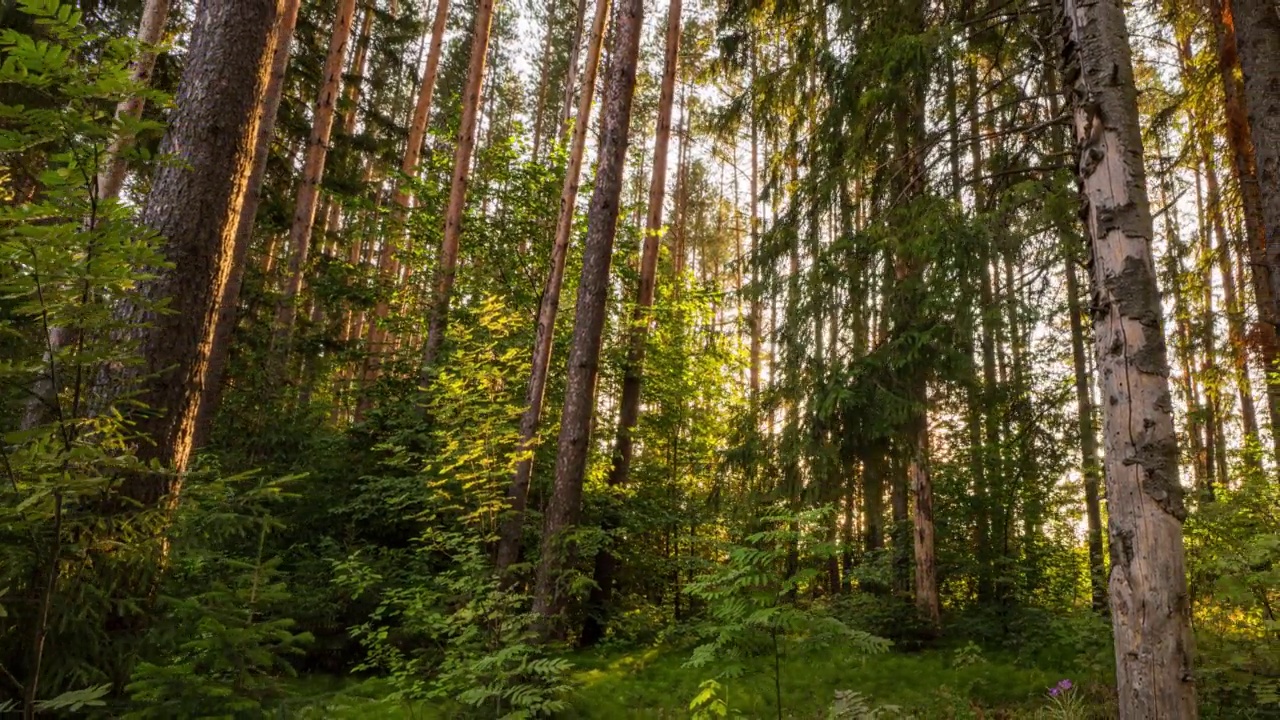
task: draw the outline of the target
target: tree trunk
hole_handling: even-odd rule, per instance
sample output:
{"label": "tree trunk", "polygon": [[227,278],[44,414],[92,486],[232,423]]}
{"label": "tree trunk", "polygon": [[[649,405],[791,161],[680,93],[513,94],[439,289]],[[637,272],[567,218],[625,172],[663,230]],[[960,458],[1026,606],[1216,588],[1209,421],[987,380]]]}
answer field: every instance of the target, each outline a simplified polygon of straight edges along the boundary
{"label": "tree trunk", "polygon": [[[447,22],[450,0],[437,0],[425,66],[409,128],[408,138],[400,169],[404,177],[416,177],[427,130]],[[412,204],[412,197],[405,179],[400,179],[394,198],[397,213],[392,232],[384,233],[378,255],[379,274],[386,280],[398,276],[399,268],[394,255],[398,249],[403,217]],[[378,376],[383,356],[387,353],[386,342],[386,330],[379,323],[387,318],[390,312],[390,302],[384,298],[377,302],[374,312],[375,318],[368,323],[368,352],[362,382],[367,385]],[[361,414],[365,403],[362,399],[356,416]]]}
{"label": "tree trunk", "polygon": [[1244,103],[1247,111],[1254,154],[1264,235],[1266,239],[1266,263],[1270,275],[1272,308],[1265,316],[1274,324],[1280,322],[1280,245],[1280,16],[1274,3],[1269,0],[1228,0],[1233,12],[1238,55],[1243,77]]}
{"label": "tree trunk", "polygon": [[120,310],[130,322],[147,324],[139,332],[141,365],[126,370],[122,390],[138,390],[137,399],[149,409],[138,414],[135,430],[152,441],[139,444],[138,455],[143,461],[158,460],[175,474],[133,475],[122,485],[122,495],[151,507],[167,496],[175,503],[192,448],[196,417],[205,384],[218,381],[207,374],[220,306],[231,269],[238,222],[253,163],[259,105],[266,87],[277,0],[206,0],[198,6],[185,68],[175,101],[176,106],[160,152],[177,156],[179,162],[165,163],[157,170],[142,221],[165,239],[161,252],[170,265],[155,270],[155,277],[142,285],[138,293],[149,302],[168,301],[166,313],[128,303]]}
{"label": "tree trunk", "polygon": [[[587,0],[578,0],[573,31],[564,81],[564,88],[561,106],[556,122],[556,137],[561,137],[571,117],[570,113],[574,111],[574,91],[577,78],[582,36],[585,20]],[[604,14],[607,23],[608,0],[604,0],[605,7]],[[601,16],[598,1],[596,15]],[[588,42],[597,42],[593,35]],[[595,69],[590,72],[594,78]],[[585,91],[586,86],[584,82],[582,86]],[[591,90],[594,94],[594,85]],[[597,46],[597,55],[599,51]]]}
{"label": "tree trunk", "polygon": [[562,413],[554,491],[547,509],[540,562],[535,583],[534,611],[549,620],[563,613],[567,599],[560,582],[564,567],[572,563],[573,549],[565,544],[565,537],[579,519],[595,388],[609,285],[609,273],[623,183],[644,5],[643,0],[627,0],[619,7],[604,101],[600,160],[597,167],[594,193],[588,211],[588,223],[578,295],[573,340],[567,371],[565,401]]}
{"label": "tree trunk", "polygon": [[[653,165],[636,303],[631,320],[629,343],[620,402],[617,433],[607,482],[610,487],[623,486],[628,480],[633,448],[632,433],[639,419],[644,359],[656,289],[656,274],[663,223],[667,160],[671,128],[673,99],[680,43],[682,0],[669,0],[664,65],[659,101]],[[602,639],[607,625],[606,613],[612,598],[613,576],[618,561],[607,547],[597,552],[594,574],[595,586],[588,601],[588,610],[581,637],[582,645],[592,645]],[[620,521],[615,517],[606,517],[604,531],[615,530]]]}
{"label": "tree trunk", "polygon": [[495,0],[478,0],[466,88],[462,96],[463,107],[454,161],[454,167],[449,202],[445,218],[444,234],[439,254],[427,336],[422,361],[424,373],[433,366],[443,341],[455,277],[459,243],[462,227],[478,116]]}
{"label": "tree trunk", "polygon": [[221,296],[208,365],[203,385],[203,393],[193,438],[193,447],[198,449],[207,442],[222,395],[224,371],[229,357],[231,338],[237,322],[239,299],[249,252],[278,113],[283,97],[283,84],[287,72],[292,42],[301,0],[283,0],[274,33],[270,73],[258,117],[251,170],[236,224],[230,271]]}
{"label": "tree trunk", "polygon": [[316,102],[287,249],[289,260],[286,279],[276,317],[277,347],[279,353],[288,346],[297,312],[297,296],[300,290],[307,260],[338,98],[356,6],[356,0],[339,0],[322,77],[319,96]]}
{"label": "tree trunk", "polygon": [[504,571],[519,557],[524,514],[532,468],[532,446],[538,430],[550,366],[555,322],[559,307],[566,257],[576,211],[576,203],[605,26],[609,18],[609,0],[597,0],[582,83],[582,88],[562,191],[556,234],[553,241],[549,273],[540,302],[532,359],[532,365],[520,427],[520,445],[527,453],[518,463],[507,496],[510,511],[502,523],[497,558],[497,569]]}
{"label": "tree trunk", "polygon": [[[157,56],[155,48],[162,40],[170,8],[170,0],[147,0],[143,10],[136,40],[143,46],[140,53],[131,66],[131,80],[140,85],[148,86]],[[118,198],[126,178],[127,164],[124,154],[132,144],[133,137],[123,134],[113,141],[106,151],[106,156],[97,178],[98,200],[109,200]],[[141,116],[145,103],[145,98],[134,95],[121,102],[116,109],[116,120],[136,120]]]}
{"label": "tree trunk", "polygon": [[[935,534],[932,487],[928,462],[929,438],[927,415],[922,412],[918,419],[909,467],[915,501],[914,515],[915,601],[920,614],[932,628],[939,628],[941,623],[935,549]],[[927,408],[927,397],[919,399]]]}
{"label": "tree trunk", "polygon": [[1239,62],[1234,21],[1230,4],[1219,0],[1209,0],[1210,11],[1218,21],[1210,23],[1216,35],[1218,54],[1218,69],[1223,83],[1227,137],[1240,196],[1248,249],[1251,283],[1260,320],[1253,337],[1264,372],[1274,456],[1280,457],[1280,378],[1277,374],[1280,344],[1277,338],[1275,298],[1272,293],[1271,270],[1267,262],[1267,233],[1262,211],[1262,198],[1256,170],[1256,159],[1244,99],[1244,83],[1234,74]]}
{"label": "tree trunk", "polygon": [[1083,314],[1079,299],[1080,292],[1074,259],[1068,254],[1064,259],[1068,308],[1071,330],[1072,355],[1077,406],[1077,417],[1081,456],[1081,471],[1085,492],[1087,544],[1088,548],[1092,607],[1100,612],[1107,608],[1106,569],[1103,552],[1099,486],[1102,471],[1098,455],[1093,405],[1086,362]]}
{"label": "tree trunk", "polygon": [[[1246,352],[1247,344],[1244,310],[1239,298],[1236,286],[1231,244],[1226,230],[1222,206],[1222,196],[1213,159],[1207,148],[1202,150],[1201,159],[1205,169],[1208,199],[1208,211],[1216,243],[1214,250],[1221,275],[1228,329],[1228,335],[1234,378],[1240,403],[1242,428],[1247,445],[1256,445],[1259,441],[1259,429]],[[1256,462],[1256,455],[1246,452],[1246,461],[1256,469],[1260,469]]]}
{"label": "tree trunk", "polygon": [[1104,402],[1105,458],[1111,556],[1110,596],[1115,642],[1120,719],[1197,718],[1192,669],[1193,646],[1182,540],[1183,490],[1178,477],[1178,449],[1172,414],[1161,306],[1151,247],[1153,227],[1147,195],[1136,92],[1124,14],[1119,0],[1100,0],[1087,4],[1064,0],[1064,76],[1071,91],[1083,219],[1093,247],[1093,294],[1095,347]]}

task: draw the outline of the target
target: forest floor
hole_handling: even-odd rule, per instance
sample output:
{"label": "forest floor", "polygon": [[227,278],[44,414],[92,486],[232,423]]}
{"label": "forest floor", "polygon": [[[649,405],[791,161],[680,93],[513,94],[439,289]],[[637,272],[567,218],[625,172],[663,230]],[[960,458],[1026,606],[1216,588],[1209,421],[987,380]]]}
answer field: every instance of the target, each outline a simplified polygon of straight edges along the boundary
{"label": "forest floor", "polygon": [[[1063,679],[1072,679],[1082,697],[1104,704],[1109,690],[1101,678],[1081,677],[1047,667],[1035,667],[993,654],[982,654],[971,646],[964,649],[897,652],[868,657],[847,657],[837,647],[784,656],[779,663],[783,717],[794,720],[827,718],[839,691],[860,693],[869,706],[898,710],[886,717],[933,718],[1035,718],[1049,705],[1048,690]],[[635,720],[690,718],[690,701],[699,694],[701,684],[714,676],[714,671],[685,667],[688,651],[648,649],[590,651],[573,655],[575,691],[570,710],[558,716],[576,720]],[[455,716],[449,708],[384,700],[389,690],[385,680],[351,681],[313,676],[304,680],[313,701],[310,706],[299,708],[294,717],[321,717],[351,720],[382,718],[389,720],[447,719]],[[728,717],[772,719],[777,717],[773,657],[756,657],[739,678],[723,679],[720,697],[728,701]]]}

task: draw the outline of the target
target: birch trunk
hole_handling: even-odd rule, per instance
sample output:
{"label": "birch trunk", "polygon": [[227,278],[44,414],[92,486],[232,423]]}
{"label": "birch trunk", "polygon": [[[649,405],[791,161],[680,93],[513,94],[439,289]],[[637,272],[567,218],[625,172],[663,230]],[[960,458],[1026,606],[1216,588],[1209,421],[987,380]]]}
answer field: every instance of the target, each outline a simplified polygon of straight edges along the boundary
{"label": "birch trunk", "polygon": [[1183,490],[1178,477],[1178,449],[1172,414],[1161,305],[1151,247],[1153,224],[1148,203],[1135,83],[1123,10],[1119,0],[1063,1],[1064,73],[1072,102],[1083,219],[1093,250],[1093,296],[1095,345],[1104,405],[1104,439],[1111,556],[1110,596],[1115,642],[1120,719],[1197,718],[1192,669],[1193,646],[1182,537]]}

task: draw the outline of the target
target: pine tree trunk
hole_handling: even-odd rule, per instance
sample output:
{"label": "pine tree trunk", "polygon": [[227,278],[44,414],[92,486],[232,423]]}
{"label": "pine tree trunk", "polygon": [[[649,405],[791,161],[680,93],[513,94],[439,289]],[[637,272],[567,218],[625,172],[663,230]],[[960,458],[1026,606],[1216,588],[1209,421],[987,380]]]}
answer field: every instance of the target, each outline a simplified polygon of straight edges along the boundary
{"label": "pine tree trunk", "polygon": [[1178,472],[1178,451],[1172,411],[1160,299],[1151,247],[1153,224],[1148,203],[1135,83],[1123,10],[1118,0],[1100,0],[1086,4],[1063,0],[1064,77],[1071,92],[1083,218],[1093,250],[1094,335],[1100,381],[1104,398],[1104,439],[1111,556],[1110,596],[1115,642],[1120,720],[1197,717],[1192,670],[1193,648],[1181,524],[1186,515]]}
{"label": "pine tree trunk", "polygon": [[434,364],[445,334],[454,282],[475,138],[495,0],[478,0],[466,86],[462,98],[462,113],[454,160],[454,168],[442,242],[439,254],[428,326],[428,332],[422,359],[423,371],[428,371]]}
{"label": "pine tree trunk", "polygon": [[[632,433],[639,419],[645,353],[656,290],[657,268],[663,222],[668,150],[671,132],[674,91],[680,44],[682,0],[669,0],[664,65],[659,101],[653,165],[636,303],[632,316],[615,443],[607,482],[610,487],[623,486],[628,480],[633,448]],[[617,559],[607,546],[598,552],[595,559],[594,577],[595,585],[588,600],[587,614],[580,639],[581,645],[590,646],[602,639],[607,626],[607,614],[611,600]],[[614,530],[621,523],[617,517],[606,516],[603,530]]]}
{"label": "pine tree trunk", "polygon": [[519,461],[507,494],[510,511],[502,522],[497,557],[497,569],[504,571],[519,558],[524,513],[532,469],[532,447],[538,430],[550,366],[556,317],[558,313],[568,247],[576,211],[577,197],[605,28],[609,18],[609,0],[597,0],[582,82],[582,87],[562,191],[556,233],[552,246],[549,275],[541,298],[536,328],[531,370],[520,427],[520,446],[531,452]]}
{"label": "pine tree trunk", "polygon": [[1223,84],[1227,142],[1231,153],[1234,173],[1239,192],[1247,242],[1251,283],[1260,321],[1251,335],[1263,368],[1274,455],[1280,457],[1280,368],[1280,342],[1277,338],[1275,299],[1272,294],[1271,271],[1267,262],[1267,242],[1266,225],[1262,213],[1262,198],[1256,170],[1256,159],[1244,99],[1244,86],[1234,72],[1239,64],[1236,35],[1231,7],[1220,0],[1208,0],[1218,52],[1218,68]]}
{"label": "pine tree trunk", "polygon": [[[400,168],[403,176],[416,177],[427,130],[447,24],[450,0],[437,0],[425,66],[409,127],[408,138]],[[412,203],[412,196],[405,181],[401,180],[394,197],[397,209],[391,232],[385,233],[380,246],[377,263],[380,275],[385,281],[399,277],[399,266],[395,256],[398,249],[403,218]],[[383,357],[388,354],[386,329],[379,324],[390,315],[390,302],[381,297],[375,306],[374,317],[368,323],[368,353],[361,381],[366,386],[372,383],[379,374]],[[361,416],[369,399],[363,398],[357,410],[357,417]]]}
{"label": "pine tree trunk", "polygon": [[298,297],[307,261],[329,146],[340,87],[356,6],[356,0],[339,0],[316,104],[301,177],[287,249],[289,260],[286,279],[276,317],[277,347],[279,352],[288,346],[297,312]]}
{"label": "pine tree trunk", "polygon": [[266,87],[277,8],[277,0],[203,0],[197,11],[184,73],[175,100],[176,108],[160,150],[181,160],[158,168],[141,221],[165,239],[161,252],[170,265],[156,270],[154,279],[143,284],[138,293],[149,301],[168,301],[166,313],[127,304],[120,311],[129,321],[147,323],[140,333],[141,366],[126,371],[121,390],[139,390],[136,398],[150,410],[137,413],[136,431],[154,442],[139,444],[138,455],[143,461],[158,460],[176,473],[130,476],[120,493],[147,506],[154,506],[167,495],[175,503],[191,452],[196,418],[205,384],[218,380],[207,376],[216,322],[233,259],[237,225],[253,164],[259,107]]}
{"label": "pine tree trunk", "polygon": [[544,118],[546,113],[549,88],[549,77],[551,70],[551,54],[553,36],[555,8],[556,4],[555,0],[548,0],[546,7],[546,16],[543,42],[540,55],[541,59],[537,83],[537,100],[532,119],[532,129],[533,133],[531,155],[532,161],[537,162],[542,150],[542,141],[544,133]]}
{"label": "pine tree trunk", "polygon": [[[574,109],[574,91],[576,86],[581,48],[582,35],[584,27],[587,0],[579,0],[577,5],[573,33],[569,50],[569,56],[564,79],[564,88],[561,106],[556,121],[556,137],[562,136],[571,118],[570,114]],[[606,7],[603,12],[607,23],[608,1],[604,0]],[[598,0],[596,15],[600,17],[601,13]],[[595,41],[593,36],[589,43]],[[593,78],[595,72],[591,70]],[[582,87],[586,87],[585,82]]]}
{"label": "pine tree trunk", "polygon": [[251,170],[235,229],[235,237],[230,271],[221,297],[203,389],[203,396],[197,418],[192,447],[200,448],[207,442],[222,395],[225,370],[229,357],[231,340],[238,318],[239,297],[242,286],[263,185],[278,113],[283,97],[283,84],[287,72],[292,42],[301,0],[283,0],[273,36],[270,73],[258,117]]}
{"label": "pine tree trunk", "polygon": [[1272,308],[1265,316],[1274,324],[1280,323],[1280,248],[1280,13],[1271,0],[1228,0],[1233,12],[1239,62],[1243,77],[1244,103],[1248,116],[1256,169],[1264,236],[1266,240],[1266,262],[1270,275]]}
{"label": "pine tree trunk", "polygon": [[[144,46],[139,55],[132,63],[130,75],[132,82],[148,86],[157,56],[154,49],[162,40],[170,9],[170,0],[147,0],[143,9],[136,40]],[[134,138],[121,134],[107,149],[106,156],[97,178],[98,200],[109,200],[118,198],[125,180],[127,169],[127,162],[124,154],[132,144]],[[127,119],[135,120],[141,117],[146,100],[140,96],[132,96],[118,104],[115,117],[120,120]]]}
{"label": "pine tree trunk", "polygon": [[[567,600],[561,581],[564,568],[572,563],[573,547],[565,541],[566,535],[578,523],[595,395],[595,388],[608,295],[610,266],[623,184],[644,7],[643,0],[626,0],[619,8],[604,100],[600,161],[597,167],[594,192],[588,211],[588,225],[566,381],[566,396],[562,412],[554,490],[547,509],[540,562],[535,583],[534,611],[549,620],[562,614]],[[549,623],[544,632],[555,633]]]}
{"label": "pine tree trunk", "polygon": [[[922,413],[917,420],[909,469],[915,501],[914,510],[915,600],[919,613],[932,628],[940,628],[941,621],[935,549],[935,533],[932,486],[928,459],[929,447],[928,417]],[[927,396],[918,400],[927,408]]]}

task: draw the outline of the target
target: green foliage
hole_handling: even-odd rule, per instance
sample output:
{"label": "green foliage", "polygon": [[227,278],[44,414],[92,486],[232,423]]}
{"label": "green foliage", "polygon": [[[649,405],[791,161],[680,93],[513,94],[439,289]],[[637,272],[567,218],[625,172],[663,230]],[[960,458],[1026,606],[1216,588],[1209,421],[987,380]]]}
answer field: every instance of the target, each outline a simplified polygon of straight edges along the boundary
{"label": "green foliage", "polygon": [[294,596],[280,578],[278,558],[265,557],[268,535],[281,527],[270,511],[288,497],[285,488],[290,479],[255,483],[251,477],[212,478],[202,481],[198,476],[188,489],[170,534],[172,559],[162,588],[161,619],[151,630],[147,660],[139,664],[128,687],[135,708],[127,718],[202,717],[257,717],[286,691],[277,678],[294,672],[287,659],[301,654],[312,636],[294,631],[294,621],[287,616]]}
{"label": "green foliage", "polygon": [[454,362],[440,369],[428,390],[426,413],[434,420],[424,451],[394,446],[384,464],[382,487],[392,482],[402,496],[400,507],[413,509],[421,530],[406,553],[396,553],[392,562],[369,561],[357,553],[336,565],[337,581],[356,598],[371,592],[380,599],[368,619],[351,630],[366,651],[366,659],[357,669],[385,671],[395,682],[391,699],[453,701],[467,717],[541,718],[564,709],[571,665],[539,644],[526,595],[504,586],[493,570],[487,552],[496,537],[497,519],[505,507],[504,492],[518,454],[514,420],[518,417],[515,378],[519,354],[509,339],[515,326],[512,314],[492,299],[475,311],[476,330],[454,334]]}
{"label": "green foliage", "polygon": [[95,176],[105,147],[126,128],[112,118],[115,102],[140,89],[130,81],[127,65],[134,45],[87,30],[72,3],[26,0],[19,7],[35,23],[29,35],[8,26],[0,34],[0,152],[7,158],[39,158],[12,166],[39,171],[8,175],[0,209],[0,373],[4,410],[0,500],[0,587],[6,588],[7,613],[0,618],[0,683],[22,697],[25,706],[56,701],[89,702],[82,688],[124,684],[137,648],[120,630],[145,613],[145,591],[163,549],[150,529],[164,520],[156,510],[113,516],[103,511],[122,475],[143,470],[131,453],[132,429],[121,421],[123,405],[99,384],[105,370],[137,363],[132,328],[117,316],[114,305],[148,276],[143,269],[160,265],[153,234],[134,225],[126,208],[97,200]]}
{"label": "green foliage", "polygon": [[775,665],[788,645],[809,649],[837,644],[847,653],[858,656],[884,652],[891,643],[845,625],[818,603],[803,603],[796,597],[819,577],[819,571],[810,567],[789,573],[784,570],[792,553],[820,559],[836,552],[836,547],[826,546],[814,538],[814,530],[824,527],[830,508],[764,517],[760,522],[771,528],[746,537],[744,545],[729,546],[725,562],[716,565],[687,586],[686,592],[706,604],[706,619],[699,630],[704,642],[695,648],[686,665],[695,669],[715,664],[721,668],[718,677],[737,678],[745,672],[747,658],[771,653],[775,661],[774,679],[779,713],[782,709],[781,677]]}

